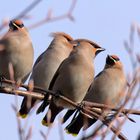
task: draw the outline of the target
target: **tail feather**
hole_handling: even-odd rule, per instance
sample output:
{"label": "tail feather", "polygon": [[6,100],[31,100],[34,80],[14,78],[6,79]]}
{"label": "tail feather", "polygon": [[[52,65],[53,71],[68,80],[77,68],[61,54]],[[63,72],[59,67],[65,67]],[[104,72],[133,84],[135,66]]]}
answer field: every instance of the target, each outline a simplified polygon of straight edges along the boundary
{"label": "tail feather", "polygon": [[43,100],[43,103],[41,104],[37,110],[36,114],[40,114],[38,113],[44,112],[45,108],[49,105],[49,100],[48,102],[49,96],[50,95],[46,94]]}
{"label": "tail feather", "polygon": [[24,113],[26,114],[18,112],[17,115],[17,117],[21,117],[22,119],[26,118],[28,114]]}
{"label": "tail feather", "polygon": [[38,100],[31,98],[32,99],[28,99],[28,97],[24,97],[23,101],[21,105],[21,107],[17,115],[18,116],[22,118],[26,118],[28,114],[32,108],[35,104],[36,102],[37,104]]}
{"label": "tail feather", "polygon": [[67,133],[72,134],[74,136],[78,135],[79,131],[80,131],[84,124],[84,117],[80,112],[79,115],[73,120],[71,122],[65,129]]}
{"label": "tail feather", "polygon": [[[46,126],[50,126],[50,123],[51,125],[54,121],[57,115],[58,114],[64,109],[62,107],[58,107],[52,102],[49,107],[49,109],[47,113],[43,119],[42,122],[42,124]],[[50,116],[49,114],[50,111]]]}
{"label": "tail feather", "polygon": [[47,127],[51,125],[44,119],[43,119],[41,123],[43,123],[41,124]]}
{"label": "tail feather", "polygon": [[70,117],[71,116],[72,116],[75,111],[76,110],[68,110],[64,116],[63,118],[63,122],[61,123],[65,123]]}
{"label": "tail feather", "polygon": [[83,114],[79,113],[79,115],[74,119],[73,119],[70,123],[65,129],[68,134],[72,134],[74,136],[78,135],[82,127],[84,126],[84,130],[86,130],[87,129],[97,121],[96,119],[86,118],[88,117],[83,116]]}

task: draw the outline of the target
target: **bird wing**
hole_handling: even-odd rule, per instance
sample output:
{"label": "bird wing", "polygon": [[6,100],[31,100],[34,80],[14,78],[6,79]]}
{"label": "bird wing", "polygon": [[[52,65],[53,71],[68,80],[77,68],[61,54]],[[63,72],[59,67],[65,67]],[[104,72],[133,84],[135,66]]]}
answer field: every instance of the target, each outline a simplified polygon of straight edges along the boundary
{"label": "bird wing", "polygon": [[[38,107],[40,108],[38,108],[36,113],[38,114],[44,111],[47,106],[48,106],[49,102],[48,103],[49,95],[50,94],[45,94],[45,96],[43,100],[43,103]],[[61,68],[63,63],[65,62],[63,61],[60,65],[53,77],[51,81],[48,89],[51,90],[52,90],[52,89],[59,74],[60,68]]]}
{"label": "bird wing", "polygon": [[65,59],[60,65],[54,75],[51,81],[48,89],[51,90],[52,90],[53,87],[58,76],[61,68],[65,61]]}
{"label": "bird wing", "polygon": [[0,40],[0,52],[4,51],[5,49],[5,42],[4,44],[5,40]]}
{"label": "bird wing", "polygon": [[45,53],[45,50],[37,59],[34,64],[33,68],[39,63]]}

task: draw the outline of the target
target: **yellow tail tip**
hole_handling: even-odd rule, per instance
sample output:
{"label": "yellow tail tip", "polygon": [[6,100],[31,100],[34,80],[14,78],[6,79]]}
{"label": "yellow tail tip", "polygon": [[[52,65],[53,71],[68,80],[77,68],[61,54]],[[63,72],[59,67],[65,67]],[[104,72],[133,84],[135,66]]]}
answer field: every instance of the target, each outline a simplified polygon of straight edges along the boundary
{"label": "yellow tail tip", "polygon": [[79,134],[77,134],[69,132],[66,128],[65,130],[67,134],[70,134],[75,137]]}
{"label": "yellow tail tip", "polygon": [[75,137],[79,134],[72,133],[71,135]]}
{"label": "yellow tail tip", "polygon": [[50,125],[43,119],[41,123],[43,123],[41,124],[48,127]]}
{"label": "yellow tail tip", "polygon": [[27,117],[27,114],[21,114],[19,111],[17,114],[17,118],[18,117],[24,118],[23,119]]}

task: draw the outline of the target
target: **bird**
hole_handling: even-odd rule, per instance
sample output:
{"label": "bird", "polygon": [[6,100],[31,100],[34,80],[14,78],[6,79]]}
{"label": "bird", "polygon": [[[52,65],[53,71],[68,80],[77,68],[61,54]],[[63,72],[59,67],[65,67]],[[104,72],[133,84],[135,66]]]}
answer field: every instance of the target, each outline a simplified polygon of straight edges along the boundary
{"label": "bird", "polygon": [[[124,95],[127,82],[126,79],[125,74],[123,69],[123,65],[118,56],[114,55],[108,55],[106,58],[106,63],[104,69],[95,77],[93,82],[89,88],[89,89],[84,99],[84,101],[86,101],[104,104],[109,105],[113,107],[116,107],[120,105],[125,96]],[[77,136],[79,132],[83,126],[86,126],[85,129],[89,128],[92,125],[98,120],[94,118],[93,119],[89,118],[85,118],[82,113],[79,113],[77,117],[70,122],[66,127],[66,132],[73,135],[73,136]],[[105,116],[107,116],[109,112],[109,110],[104,110],[102,115]],[[66,114],[67,114],[72,111],[69,110]]]}
{"label": "bird", "polygon": [[[102,48],[97,44],[87,39],[77,39],[73,41],[73,44],[75,44],[73,51],[70,53],[69,57],[64,60],[59,67],[54,76],[50,84],[49,89],[56,92],[56,94],[65,96],[66,97],[74,102],[79,103],[82,101],[87,91],[90,84],[92,83],[94,75],[94,66],[93,61],[96,55],[100,52],[105,50],[106,49]],[[53,97],[49,106],[49,109],[47,113],[43,119],[42,122],[43,125],[47,126],[50,124],[52,124],[57,114],[65,108],[69,108],[73,109],[73,106],[58,98]],[[51,117],[49,123],[48,120],[48,115],[50,111],[51,113]],[[47,98],[44,98],[44,100],[41,106],[43,107],[43,105],[47,100]],[[42,109],[43,112],[45,108],[45,105]]]}
{"label": "bird", "polygon": [[27,79],[29,75],[32,70],[33,61],[34,57],[34,52],[32,42],[27,29],[24,25],[22,21],[18,19],[14,19],[9,22],[9,29],[5,35],[0,39],[0,77],[3,77],[7,79],[14,80],[17,82],[22,82],[24,83]]}
{"label": "bird", "polygon": [[[51,81],[55,73],[62,61],[68,57],[70,53],[73,49],[73,44],[70,42],[74,39],[71,36],[63,32],[53,32],[55,33],[51,33],[51,35],[53,38],[49,46],[37,59],[33,67],[32,75],[31,76],[29,81],[31,81],[31,79],[34,83],[34,86],[40,87],[43,89],[47,90],[49,87]],[[18,116],[21,116],[22,118],[26,118],[31,109],[39,100],[33,99],[33,97],[30,101],[25,96],[22,102],[21,107],[19,111]],[[30,103],[31,104],[28,104],[28,100]]]}

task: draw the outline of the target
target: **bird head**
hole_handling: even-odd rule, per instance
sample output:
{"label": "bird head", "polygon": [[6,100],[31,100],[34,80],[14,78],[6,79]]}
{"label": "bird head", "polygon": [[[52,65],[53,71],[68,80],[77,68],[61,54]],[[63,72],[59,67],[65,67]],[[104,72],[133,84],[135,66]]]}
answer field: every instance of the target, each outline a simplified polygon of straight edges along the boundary
{"label": "bird head", "polygon": [[122,68],[122,64],[118,56],[114,55],[107,55],[106,62],[106,67],[111,67]]}
{"label": "bird head", "polygon": [[77,39],[73,41],[72,40],[73,44],[77,47],[78,46],[86,46],[84,47],[90,46],[91,49],[92,47],[93,52],[95,55],[95,56],[99,53],[105,50],[105,49],[99,46],[99,45],[92,41],[87,39]]}
{"label": "bird head", "polygon": [[54,41],[52,41],[56,43],[56,44],[60,43],[66,46],[66,47],[70,47],[72,50],[73,46],[73,42],[72,44],[73,38],[71,36],[63,32],[55,32],[50,34],[53,38],[54,36]]}
{"label": "bird head", "polygon": [[24,25],[22,21],[21,20],[13,19],[15,20],[11,20],[9,24],[9,29],[12,31],[16,31],[21,29],[24,28]]}

